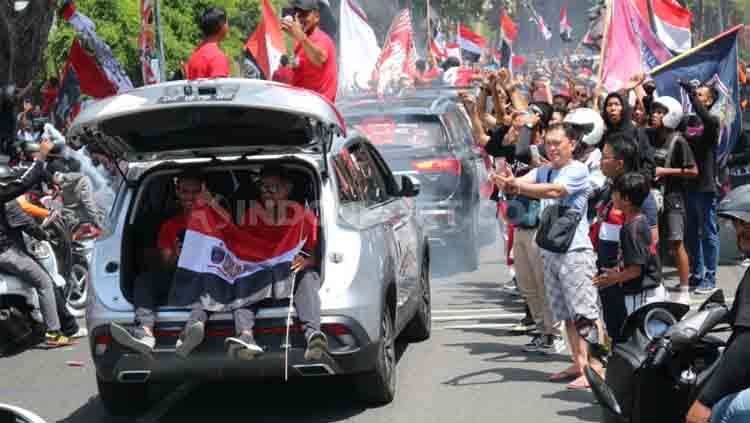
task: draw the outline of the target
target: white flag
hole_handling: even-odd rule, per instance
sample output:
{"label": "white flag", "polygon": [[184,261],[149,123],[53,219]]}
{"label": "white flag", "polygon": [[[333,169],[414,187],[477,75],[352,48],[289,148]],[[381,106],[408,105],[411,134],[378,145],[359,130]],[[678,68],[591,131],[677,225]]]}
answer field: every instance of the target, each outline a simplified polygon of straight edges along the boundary
{"label": "white flag", "polygon": [[340,93],[346,93],[366,88],[381,52],[374,32],[368,23],[367,17],[363,10],[352,0],[341,0],[339,27],[340,34],[339,59],[339,81],[338,85]]}

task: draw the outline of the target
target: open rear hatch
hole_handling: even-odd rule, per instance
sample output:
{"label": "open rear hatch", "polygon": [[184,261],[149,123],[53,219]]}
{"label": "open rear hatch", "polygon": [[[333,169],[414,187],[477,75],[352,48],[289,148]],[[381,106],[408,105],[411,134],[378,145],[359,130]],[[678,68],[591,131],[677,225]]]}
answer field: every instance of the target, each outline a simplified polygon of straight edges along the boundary
{"label": "open rear hatch", "polygon": [[334,135],[345,135],[345,126],[338,112],[327,100],[313,92],[270,82],[244,79],[216,79],[214,80],[180,81],[148,86],[95,102],[84,109],[77,118],[69,132],[68,139],[75,146],[91,146],[113,157],[131,162],[200,157],[273,153],[317,152],[323,154],[329,149]]}

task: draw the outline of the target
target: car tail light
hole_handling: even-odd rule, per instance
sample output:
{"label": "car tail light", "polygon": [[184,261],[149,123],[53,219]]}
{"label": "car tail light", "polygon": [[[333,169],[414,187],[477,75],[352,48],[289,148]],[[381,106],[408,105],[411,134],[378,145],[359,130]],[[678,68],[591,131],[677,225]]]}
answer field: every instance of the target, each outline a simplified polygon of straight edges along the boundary
{"label": "car tail light", "polygon": [[342,324],[324,324],[321,328],[323,332],[324,332],[330,335],[338,336],[342,336],[352,334],[348,327]]}
{"label": "car tail light", "polygon": [[459,160],[455,159],[434,159],[436,160],[416,161],[412,162],[413,168],[418,171],[429,172],[445,172],[457,175],[461,175],[461,164]]}

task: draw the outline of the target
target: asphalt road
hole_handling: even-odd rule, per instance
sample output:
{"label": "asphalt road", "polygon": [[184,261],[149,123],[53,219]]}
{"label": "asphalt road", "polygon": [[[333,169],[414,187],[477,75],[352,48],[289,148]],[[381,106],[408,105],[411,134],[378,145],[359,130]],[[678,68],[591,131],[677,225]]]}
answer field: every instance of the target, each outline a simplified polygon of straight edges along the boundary
{"label": "asphalt road", "polygon": [[[167,392],[151,411],[136,421],[143,422],[177,422],[234,421],[241,417],[244,421],[281,422],[432,422],[470,422],[493,421],[522,422],[598,422],[599,409],[589,392],[567,391],[564,385],[546,381],[550,374],[568,366],[566,355],[545,356],[524,354],[520,348],[527,338],[508,335],[506,328],[522,314],[522,304],[497,292],[497,283],[508,279],[507,269],[502,262],[500,246],[496,244],[483,248],[481,268],[473,273],[455,273],[456,263],[451,263],[450,256],[432,261],[441,265],[433,271],[433,337],[428,341],[416,344],[400,344],[397,397],[392,404],[377,408],[367,408],[353,400],[347,381],[327,378],[297,380],[293,382],[185,385]],[[76,423],[133,421],[108,417],[98,398],[93,367],[88,355],[88,346],[84,342],[74,347],[50,351],[34,350],[12,357],[0,359],[0,402],[13,404],[33,411],[49,421]],[[731,297],[744,268],[738,266],[721,266],[720,284]],[[82,368],[69,362],[83,362]]]}

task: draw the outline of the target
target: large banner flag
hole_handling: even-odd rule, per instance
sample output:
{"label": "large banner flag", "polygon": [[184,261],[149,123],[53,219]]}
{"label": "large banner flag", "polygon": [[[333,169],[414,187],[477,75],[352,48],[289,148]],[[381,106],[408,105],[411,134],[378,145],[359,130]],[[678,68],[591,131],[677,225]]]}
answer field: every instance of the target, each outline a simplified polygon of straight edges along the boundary
{"label": "large banner flag", "polygon": [[427,6],[428,16],[428,23],[430,24],[429,47],[430,53],[440,62],[448,58],[448,54],[446,48],[446,38],[443,32],[442,27],[441,18],[428,2]]}
{"label": "large banner flag", "polygon": [[351,92],[358,88],[366,88],[368,80],[372,74],[381,51],[375,33],[369,24],[367,16],[363,10],[356,4],[355,0],[342,0],[340,7],[339,31],[341,35],[339,49],[339,81],[338,86],[341,93]]}
{"label": "large banner flag", "polygon": [[206,310],[218,312],[231,311],[269,298],[280,299],[287,298],[291,289],[291,263],[305,245],[311,246],[317,230],[316,219],[310,211],[300,205],[287,209],[295,211],[286,216],[282,225],[273,224],[269,213],[263,211],[262,207],[252,208],[240,226],[234,224],[214,208],[205,206],[192,211],[188,222],[174,280],[179,286],[175,300],[176,306],[189,306],[200,305]]}
{"label": "large banner flag", "polygon": [[245,44],[245,50],[252,55],[255,62],[262,72],[265,79],[271,79],[275,70],[279,67],[281,58],[286,49],[280,26],[280,22],[269,0],[263,0],[261,20],[257,26],[255,31],[248,39]]}
{"label": "large banner flag", "polygon": [[463,58],[472,62],[478,62],[481,56],[482,52],[486,45],[486,41],[484,37],[472,31],[468,28],[461,24],[459,24],[458,31],[458,41],[462,54]]}
{"label": "large banner flag", "polygon": [[377,81],[377,92],[380,96],[385,92],[387,87],[398,80],[403,76],[412,77],[416,74],[416,52],[410,12],[408,8],[401,11],[395,18],[390,28],[380,55],[377,61],[375,69],[373,73],[373,80]]}
{"label": "large banner flag", "polygon": [[660,43],[630,0],[614,0],[611,21],[607,37],[607,45],[604,57],[601,80],[604,86],[611,92],[621,89],[633,75],[648,71],[672,58],[672,55],[664,45]]}
{"label": "large banner flag", "polygon": [[573,29],[568,19],[567,10],[567,2],[565,2],[562,7],[560,15],[560,35],[563,42],[572,42],[572,33]]}
{"label": "large banner flag", "polygon": [[506,68],[512,71],[513,63],[513,54],[512,45],[517,36],[518,32],[517,27],[510,17],[504,12],[503,12],[500,19],[500,56],[501,54],[500,62],[500,66]]}
{"label": "large banner flag", "polygon": [[[70,1],[62,10],[63,18],[74,27],[77,37],[80,42],[78,46],[84,51],[80,53],[86,55],[93,59],[83,62],[74,60],[70,62],[77,72],[81,85],[81,92],[96,98],[100,98],[133,89],[133,85],[122,66],[115,57],[110,47],[98,36],[94,22],[86,16],[77,11],[74,2]],[[92,88],[97,84],[85,79],[96,74],[101,74],[96,78],[100,81],[105,81],[103,86]],[[88,69],[81,69],[83,65],[92,67]]]}
{"label": "large banner flag", "polygon": [[710,112],[719,118],[721,126],[717,149],[719,165],[724,166],[728,156],[741,134],[742,116],[740,102],[740,91],[738,77],[738,49],[737,36],[743,25],[740,25],[707,41],[653,70],[652,75],[657,87],[658,94],[680,99],[685,110],[690,110],[690,102],[677,80],[696,81],[713,85],[719,93],[719,97]]}

